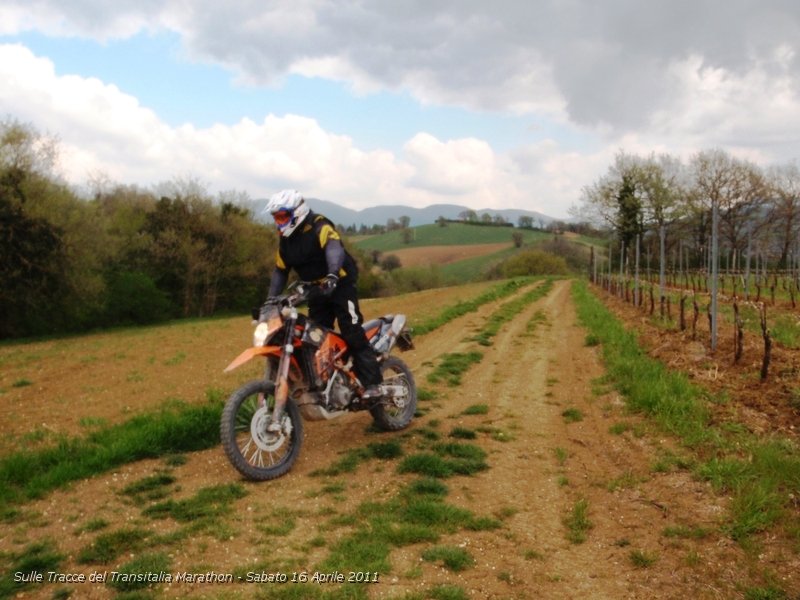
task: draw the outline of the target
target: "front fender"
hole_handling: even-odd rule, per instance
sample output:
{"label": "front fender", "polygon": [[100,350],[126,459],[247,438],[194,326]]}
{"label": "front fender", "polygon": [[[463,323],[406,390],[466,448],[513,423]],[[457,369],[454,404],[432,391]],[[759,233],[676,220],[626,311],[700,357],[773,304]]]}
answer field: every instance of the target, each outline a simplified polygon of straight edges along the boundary
{"label": "front fender", "polygon": [[[258,347],[252,347],[245,350],[238,356],[225,368],[224,372],[227,373],[237,368],[257,356],[265,356],[270,355],[279,356],[281,351],[280,347],[276,346],[260,346]],[[296,363],[294,357],[292,357],[292,364]]]}

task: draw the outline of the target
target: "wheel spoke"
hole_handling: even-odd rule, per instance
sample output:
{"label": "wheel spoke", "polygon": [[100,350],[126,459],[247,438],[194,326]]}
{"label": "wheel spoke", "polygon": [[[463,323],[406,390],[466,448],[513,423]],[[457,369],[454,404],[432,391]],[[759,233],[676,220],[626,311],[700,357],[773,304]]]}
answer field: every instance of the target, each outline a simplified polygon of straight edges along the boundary
{"label": "wheel spoke", "polygon": [[259,480],[267,480],[284,474],[294,464],[302,442],[302,424],[299,412],[294,404],[289,404],[288,412],[283,416],[280,431],[268,431],[275,400],[271,383],[254,382],[241,390],[238,402],[235,395],[225,409],[221,426],[225,451],[235,467],[248,478]]}

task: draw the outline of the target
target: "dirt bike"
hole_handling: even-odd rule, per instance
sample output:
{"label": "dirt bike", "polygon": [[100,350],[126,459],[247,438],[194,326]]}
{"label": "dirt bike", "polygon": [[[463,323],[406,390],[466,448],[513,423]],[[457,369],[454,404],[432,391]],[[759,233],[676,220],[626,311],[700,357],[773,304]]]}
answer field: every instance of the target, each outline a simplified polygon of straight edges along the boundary
{"label": "dirt bike", "polygon": [[253,310],[254,325],[253,344],[230,363],[224,372],[229,372],[256,357],[265,358],[264,378],[246,383],[230,396],[223,410],[220,429],[222,445],[228,458],[235,468],[248,479],[265,481],[282,476],[291,469],[299,454],[303,439],[303,419],[313,421],[331,419],[353,411],[368,410],[379,429],[394,431],[407,427],[416,411],[417,396],[413,375],[405,362],[389,354],[395,346],[404,351],[414,348],[404,314],[386,315],[363,324],[370,347],[376,353],[383,377],[380,399],[362,403],[360,396],[364,389],[353,369],[353,360],[344,339],[334,331],[315,323],[297,309],[322,290],[318,285],[308,282],[296,282],[289,286],[285,295],[269,299],[262,307]]}

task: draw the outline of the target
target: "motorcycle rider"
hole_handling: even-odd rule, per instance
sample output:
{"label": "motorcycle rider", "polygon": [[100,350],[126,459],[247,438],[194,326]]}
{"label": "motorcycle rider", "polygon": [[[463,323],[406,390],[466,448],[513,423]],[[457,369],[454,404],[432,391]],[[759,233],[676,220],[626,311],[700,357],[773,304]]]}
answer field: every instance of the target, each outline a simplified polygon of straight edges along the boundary
{"label": "motorcycle rider", "polygon": [[365,389],[360,398],[364,401],[375,400],[381,396],[380,385],[382,378],[376,356],[370,347],[362,326],[363,318],[359,308],[356,287],[358,271],[354,260],[346,251],[332,222],[322,215],[312,212],[299,191],[286,189],[275,194],[269,199],[266,210],[272,215],[280,235],[275,268],[270,282],[269,295],[276,296],[281,293],[288,280],[289,273],[293,268],[301,280],[318,282],[324,293],[310,299],[308,305],[310,319],[324,326],[332,329],[336,320],[343,338],[347,343],[354,361],[355,372]]}

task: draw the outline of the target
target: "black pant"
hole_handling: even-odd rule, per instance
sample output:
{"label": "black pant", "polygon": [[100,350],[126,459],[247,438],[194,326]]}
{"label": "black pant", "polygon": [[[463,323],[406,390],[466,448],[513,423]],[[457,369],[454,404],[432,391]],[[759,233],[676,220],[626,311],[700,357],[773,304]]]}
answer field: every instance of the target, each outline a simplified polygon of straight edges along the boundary
{"label": "black pant", "polygon": [[362,326],[363,320],[359,307],[356,289],[353,283],[346,281],[341,281],[329,297],[319,297],[312,299],[309,303],[309,317],[314,321],[330,329],[334,328],[334,319],[338,324],[339,329],[343,338],[347,343],[354,361],[355,371],[361,382],[365,387],[381,383],[382,377],[375,353],[370,347]]}

